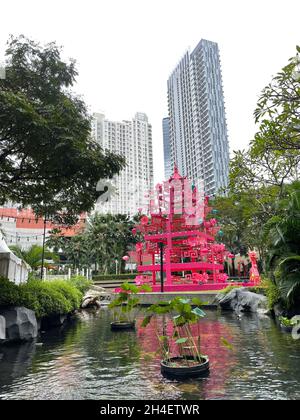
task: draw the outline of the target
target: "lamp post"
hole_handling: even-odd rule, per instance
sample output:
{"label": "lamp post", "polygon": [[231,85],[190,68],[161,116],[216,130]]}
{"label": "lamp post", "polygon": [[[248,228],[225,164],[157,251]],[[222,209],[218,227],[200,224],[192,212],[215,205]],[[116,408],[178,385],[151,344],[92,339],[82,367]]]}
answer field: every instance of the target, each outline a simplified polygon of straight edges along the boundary
{"label": "lamp post", "polygon": [[160,276],[161,290],[162,294],[164,291],[164,286],[163,269],[163,246],[164,246],[163,242],[159,242],[160,254]]}
{"label": "lamp post", "polygon": [[41,280],[43,280],[44,274],[44,269],[45,245],[46,226],[46,215],[44,218],[43,239],[42,250],[42,254],[41,271],[40,276]]}

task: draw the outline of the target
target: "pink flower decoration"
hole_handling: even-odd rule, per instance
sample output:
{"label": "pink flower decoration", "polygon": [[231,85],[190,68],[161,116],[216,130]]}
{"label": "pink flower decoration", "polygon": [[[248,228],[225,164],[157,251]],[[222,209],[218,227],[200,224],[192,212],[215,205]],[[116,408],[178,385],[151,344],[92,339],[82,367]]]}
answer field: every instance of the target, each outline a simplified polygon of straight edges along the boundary
{"label": "pink flower decoration", "polygon": [[123,256],[122,258],[124,261],[128,261],[129,260],[129,256],[125,255],[127,256]]}

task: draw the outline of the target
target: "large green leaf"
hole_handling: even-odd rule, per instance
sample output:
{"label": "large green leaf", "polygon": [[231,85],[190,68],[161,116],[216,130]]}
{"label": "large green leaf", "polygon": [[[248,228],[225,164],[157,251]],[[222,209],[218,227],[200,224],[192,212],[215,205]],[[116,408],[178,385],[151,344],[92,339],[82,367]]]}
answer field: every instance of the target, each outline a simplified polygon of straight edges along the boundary
{"label": "large green leaf", "polygon": [[222,345],[227,348],[231,350],[233,350],[233,346],[232,345],[225,337],[221,337],[220,340]]}
{"label": "large green leaf", "polygon": [[147,327],[147,325],[151,322],[152,316],[153,315],[149,315],[145,317],[142,322],[141,326],[143,327]]}
{"label": "large green leaf", "polygon": [[182,344],[188,341],[188,338],[187,337],[183,337],[178,339],[174,342],[177,344]]}
{"label": "large green leaf", "polygon": [[198,308],[194,308],[192,311],[192,313],[198,316],[199,317],[205,317],[206,315],[206,313],[204,311],[197,307]]}

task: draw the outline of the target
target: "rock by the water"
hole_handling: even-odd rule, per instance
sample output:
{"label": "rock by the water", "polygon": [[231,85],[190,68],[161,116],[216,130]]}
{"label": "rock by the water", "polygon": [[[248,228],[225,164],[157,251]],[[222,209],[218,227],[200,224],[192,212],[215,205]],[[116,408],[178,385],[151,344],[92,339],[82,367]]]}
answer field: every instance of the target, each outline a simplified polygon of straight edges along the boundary
{"label": "rock by the water", "polygon": [[233,310],[237,312],[268,312],[267,307],[267,300],[266,296],[251,292],[245,288],[235,288],[225,295],[221,293],[218,294],[216,299],[221,308],[227,310]]}
{"label": "rock by the water", "polygon": [[101,305],[100,301],[98,296],[86,296],[83,300],[82,305],[81,303],[81,308],[84,309],[91,307],[95,307],[99,308]]}
{"label": "rock by the water", "polygon": [[273,308],[273,310],[276,318],[277,316],[278,318],[282,316],[287,317],[287,312],[286,310],[281,303],[276,303]]}
{"label": "rock by the water", "polygon": [[45,330],[60,326],[64,324],[67,320],[68,319],[68,315],[66,314],[54,314],[56,315],[52,315],[45,317],[42,318],[39,323],[40,325],[40,329]]}
{"label": "rock by the water", "polygon": [[100,307],[104,304],[109,303],[111,300],[111,296],[113,296],[104,289],[100,288],[98,288],[103,290],[93,289],[89,290],[83,298],[83,300],[81,306],[82,309],[93,307],[99,308]]}
{"label": "rock by the water", "polygon": [[1,315],[5,318],[6,327],[6,341],[28,341],[37,337],[38,333],[37,322],[34,311],[31,310],[24,307],[12,307],[1,311]]}
{"label": "rock by the water", "polygon": [[4,317],[2,316],[0,316],[0,340],[5,340],[6,336],[6,322]]}

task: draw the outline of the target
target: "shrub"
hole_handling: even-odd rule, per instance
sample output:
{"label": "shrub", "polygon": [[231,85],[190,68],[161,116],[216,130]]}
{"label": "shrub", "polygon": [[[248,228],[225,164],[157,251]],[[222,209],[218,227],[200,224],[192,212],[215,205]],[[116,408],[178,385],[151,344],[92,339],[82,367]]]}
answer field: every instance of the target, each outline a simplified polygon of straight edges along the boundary
{"label": "shrub", "polygon": [[37,318],[58,314],[65,314],[71,312],[73,309],[73,305],[58,288],[50,285],[50,282],[38,280],[32,280],[30,283],[19,286],[22,290],[23,301],[23,305],[32,310],[35,311]]}
{"label": "shrub", "polygon": [[268,301],[268,307],[269,309],[273,309],[275,305],[281,301],[281,296],[280,291],[277,285],[272,280],[265,278],[263,280],[263,285],[267,286],[266,287],[266,294]]}
{"label": "shrub", "polygon": [[257,286],[249,287],[248,290],[254,293],[265,295],[267,294],[267,287],[262,285],[261,286]]}
{"label": "shrub", "polygon": [[134,280],[138,274],[138,273],[127,274],[123,273],[125,274],[117,274],[97,275],[93,276],[93,281],[112,280],[112,281],[119,280]]}
{"label": "shrub", "polygon": [[72,279],[67,280],[68,282],[76,288],[83,294],[88,290],[93,283],[93,282],[87,279],[86,277],[82,276],[74,276],[70,278]]}
{"label": "shrub", "polygon": [[82,281],[82,279],[78,279],[78,287],[76,287],[76,281],[74,282],[61,280],[45,281],[31,279],[27,284],[17,285],[5,278],[0,278],[0,306],[4,307],[13,306],[24,306],[34,311],[38,319],[39,318],[59,314],[66,314],[80,307],[82,297],[83,293],[80,289],[87,287],[87,283]]}
{"label": "shrub", "polygon": [[222,290],[221,289],[219,293],[221,293],[225,295],[232,291],[234,289],[239,288],[242,286],[237,286],[232,285],[228,286]]}
{"label": "shrub", "polygon": [[44,282],[45,286],[62,294],[71,305],[72,307],[71,311],[72,310],[78,309],[80,306],[82,298],[83,295],[81,291],[68,281],[60,280],[51,280],[53,281]]}
{"label": "shrub", "polygon": [[280,322],[283,326],[290,327],[296,326],[298,321],[295,319],[290,319],[286,317],[281,316],[278,318]]}
{"label": "shrub", "polygon": [[7,279],[2,277],[0,277],[0,307],[14,306],[18,306],[22,305],[22,300],[20,290],[18,286],[11,282]]}

